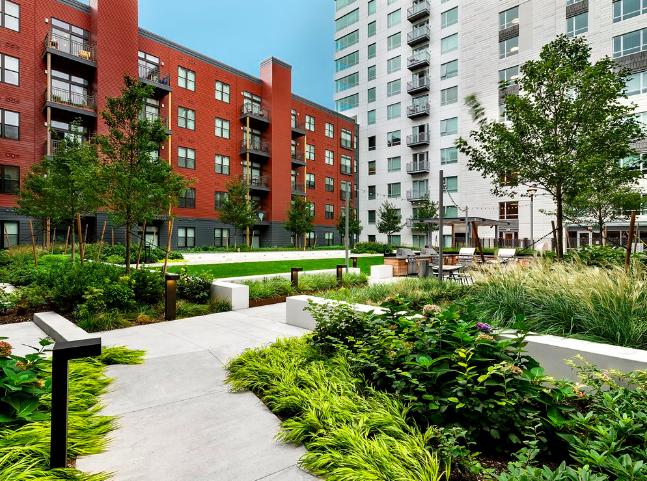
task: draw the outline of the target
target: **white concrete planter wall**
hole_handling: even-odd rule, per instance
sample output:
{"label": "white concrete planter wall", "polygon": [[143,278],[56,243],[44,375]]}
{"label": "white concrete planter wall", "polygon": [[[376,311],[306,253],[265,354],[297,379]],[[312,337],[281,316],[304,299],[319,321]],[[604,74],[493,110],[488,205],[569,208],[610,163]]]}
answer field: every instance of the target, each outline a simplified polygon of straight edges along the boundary
{"label": "white concrete planter wall", "polygon": [[[647,351],[622,347],[599,343],[555,336],[543,335],[531,335],[526,337],[527,345],[526,350],[528,354],[538,361],[545,370],[546,374],[561,379],[577,380],[576,373],[565,362],[579,355],[601,369],[614,369],[627,372],[637,370],[647,370]],[[348,304],[342,302],[311,296],[296,296],[287,298],[287,304],[286,323],[306,329],[312,330],[316,327],[316,323],[311,314],[306,308],[310,302],[318,304]],[[359,304],[353,304],[353,308],[359,312],[385,312],[378,307]],[[507,331],[498,335],[509,338],[514,336],[514,331]]]}
{"label": "white concrete planter wall", "polygon": [[231,282],[217,280],[212,282],[210,295],[212,299],[227,302],[230,304],[232,310],[240,310],[249,308],[249,286],[243,284],[239,284]]}

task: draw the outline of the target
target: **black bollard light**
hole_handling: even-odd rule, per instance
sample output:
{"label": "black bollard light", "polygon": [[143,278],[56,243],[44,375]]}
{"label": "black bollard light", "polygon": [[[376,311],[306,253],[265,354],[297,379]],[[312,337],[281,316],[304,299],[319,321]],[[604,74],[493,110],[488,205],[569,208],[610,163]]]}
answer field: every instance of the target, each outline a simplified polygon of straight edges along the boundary
{"label": "black bollard light", "polygon": [[342,285],[343,275],[343,271],[346,267],[346,265],[342,264],[336,266],[337,285],[340,286]]}
{"label": "black bollard light", "polygon": [[177,282],[180,277],[179,274],[173,273],[167,273],[165,276],[165,320],[176,320],[176,304]]}
{"label": "black bollard light", "polygon": [[298,289],[299,272],[300,272],[304,270],[301,268],[291,268],[291,285],[294,289]]}
{"label": "black bollard light", "polygon": [[50,463],[50,469],[67,468],[67,442],[68,420],[68,362],[73,359],[101,355],[101,338],[95,338],[72,341],[55,342],[52,352],[52,383],[51,416]]}
{"label": "black bollard light", "polygon": [[358,258],[356,257],[351,257],[352,262],[352,266],[353,268],[357,268],[358,266]]}

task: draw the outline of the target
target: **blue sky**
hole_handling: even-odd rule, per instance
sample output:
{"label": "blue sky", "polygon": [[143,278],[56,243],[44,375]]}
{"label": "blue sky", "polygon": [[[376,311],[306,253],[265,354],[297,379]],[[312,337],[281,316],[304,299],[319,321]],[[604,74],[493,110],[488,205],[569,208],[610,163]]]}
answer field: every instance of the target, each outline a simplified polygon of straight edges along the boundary
{"label": "blue sky", "polygon": [[182,0],[139,0],[140,26],[255,76],[259,74],[260,62],[272,55],[292,65],[293,71],[293,92],[333,109],[333,57],[334,53],[333,30],[334,0]]}

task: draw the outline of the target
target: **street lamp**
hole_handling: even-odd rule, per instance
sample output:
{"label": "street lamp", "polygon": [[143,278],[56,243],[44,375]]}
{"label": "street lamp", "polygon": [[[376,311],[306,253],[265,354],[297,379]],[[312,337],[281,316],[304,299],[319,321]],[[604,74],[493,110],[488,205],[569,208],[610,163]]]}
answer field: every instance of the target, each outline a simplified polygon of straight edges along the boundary
{"label": "street lamp", "polygon": [[169,321],[176,319],[176,302],[177,282],[181,275],[174,273],[165,273],[165,320]]}
{"label": "street lamp", "polygon": [[534,197],[537,193],[538,189],[534,186],[530,186],[527,190],[527,194],[529,195],[530,199],[530,233],[531,247],[534,253]]}

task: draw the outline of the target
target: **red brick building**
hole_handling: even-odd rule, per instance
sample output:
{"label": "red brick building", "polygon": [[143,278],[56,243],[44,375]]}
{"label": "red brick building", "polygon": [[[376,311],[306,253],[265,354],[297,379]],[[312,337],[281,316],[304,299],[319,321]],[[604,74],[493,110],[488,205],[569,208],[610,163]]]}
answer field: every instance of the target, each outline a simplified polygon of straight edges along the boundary
{"label": "red brick building", "polygon": [[[70,135],[70,123],[81,118],[84,138],[105,128],[99,118],[107,97],[119,95],[124,75],[139,78],[156,89],[142,115],[161,118],[171,134],[158,153],[193,184],[176,209],[172,237],[173,247],[223,245],[234,235],[233,229],[219,222],[216,207],[228,181],[241,176],[250,184],[251,195],[260,205],[258,223],[253,229],[254,244],[263,246],[286,245],[292,241],[283,226],[292,197],[304,194],[314,207],[316,227],[310,239],[320,245],[340,242],[336,227],[346,191],[355,193],[355,121],[291,93],[291,66],[272,57],[262,63],[258,79],[138,27],[138,0],[91,0],[91,7],[72,0],[0,0],[0,230],[1,245],[30,242],[28,220],[14,212],[19,184],[34,163],[54,152],[60,139]],[[89,242],[99,238],[106,216],[100,213],[85,220]],[[148,241],[165,246],[167,223],[162,220],[147,228]],[[111,235],[112,227],[108,226],[106,238]],[[43,232],[35,221],[39,237]],[[124,234],[114,229],[119,239]]]}

